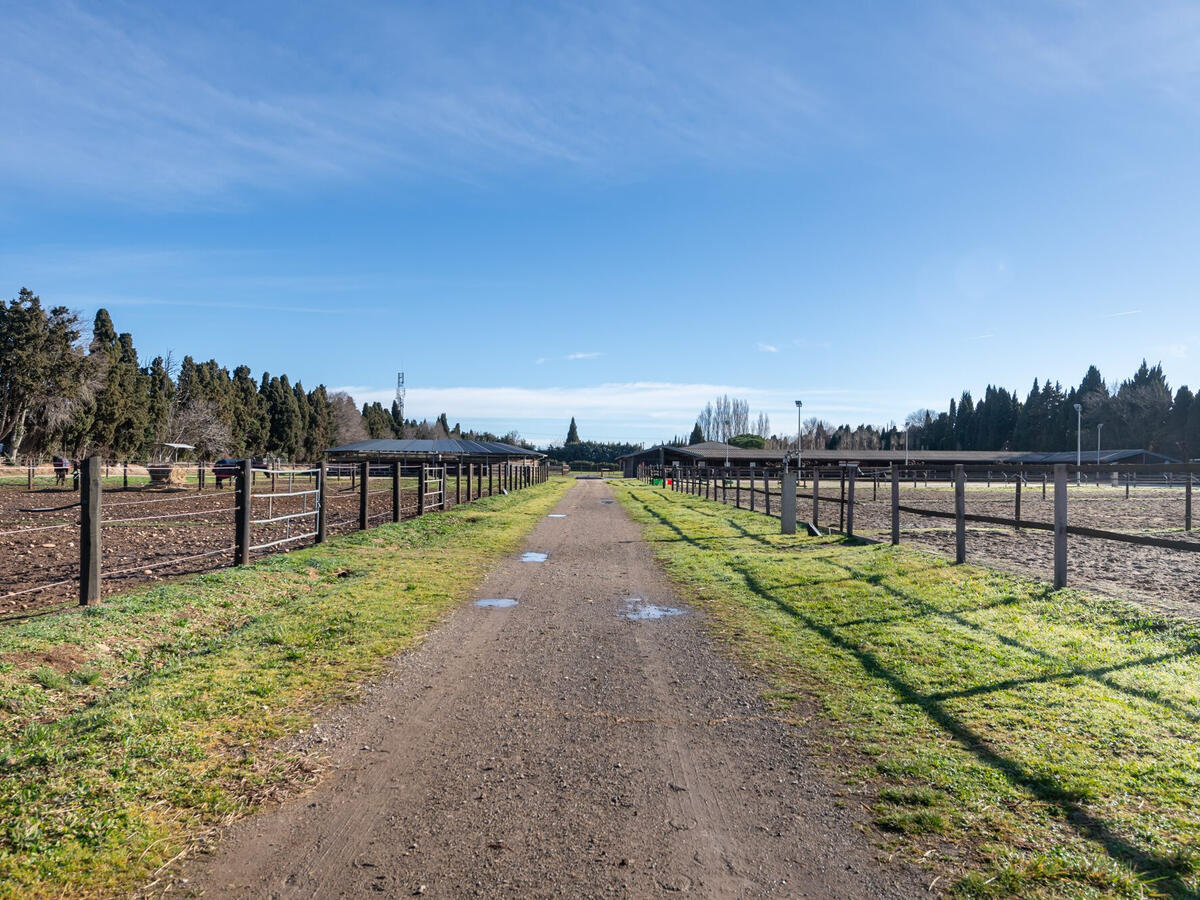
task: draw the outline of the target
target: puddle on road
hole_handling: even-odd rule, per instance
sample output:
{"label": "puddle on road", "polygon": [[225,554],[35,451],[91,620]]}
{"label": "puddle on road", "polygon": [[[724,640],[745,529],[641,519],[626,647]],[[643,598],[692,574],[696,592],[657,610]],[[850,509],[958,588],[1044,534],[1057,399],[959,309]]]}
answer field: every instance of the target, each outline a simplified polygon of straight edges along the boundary
{"label": "puddle on road", "polygon": [[524,552],[520,558],[520,561],[525,562],[544,562],[548,557],[548,553],[534,552]]}
{"label": "puddle on road", "polygon": [[684,614],[685,610],[677,608],[651,604],[639,598],[631,598],[625,602],[625,611],[621,614],[625,618],[631,620],[656,620]]}
{"label": "puddle on road", "polygon": [[512,598],[485,598],[475,601],[476,607],[491,608],[509,608],[517,605],[518,601]]}
{"label": "puddle on road", "polygon": [[548,514],[547,518],[566,518],[566,514]]}

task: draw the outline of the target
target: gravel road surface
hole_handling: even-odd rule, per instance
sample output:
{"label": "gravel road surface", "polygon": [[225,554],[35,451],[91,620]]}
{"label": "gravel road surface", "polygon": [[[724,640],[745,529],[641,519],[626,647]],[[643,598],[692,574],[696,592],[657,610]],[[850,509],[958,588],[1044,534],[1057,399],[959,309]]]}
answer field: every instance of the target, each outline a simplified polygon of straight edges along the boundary
{"label": "gravel road surface", "polygon": [[718,651],[696,612],[677,596],[631,522],[602,481],[580,481],[531,535],[525,550],[546,560],[525,562],[518,553],[490,573],[476,598],[517,600],[516,605],[466,605],[370,689],[363,704],[331,712],[305,740],[330,757],[331,770],[314,791],[262,812],[230,828],[211,853],[192,860],[173,884],[188,892],[219,897],[506,896],[650,896],[909,897],[927,894],[918,872],[885,863],[862,829],[863,811],[836,803],[837,788],[804,759],[802,730],[775,718],[758,698],[762,687]]}

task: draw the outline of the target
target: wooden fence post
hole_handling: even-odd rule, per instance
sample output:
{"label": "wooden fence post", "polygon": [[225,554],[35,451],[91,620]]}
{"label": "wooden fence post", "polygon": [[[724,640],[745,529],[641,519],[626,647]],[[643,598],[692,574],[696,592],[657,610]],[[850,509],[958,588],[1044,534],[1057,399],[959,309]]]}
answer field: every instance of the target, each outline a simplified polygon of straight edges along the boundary
{"label": "wooden fence post", "polygon": [[750,482],[749,511],[754,512],[755,510],[755,468],[749,468]]}
{"label": "wooden fence post", "polygon": [[204,487],[204,468],[202,462],[197,462],[197,486],[198,492],[202,492]]}
{"label": "wooden fence post", "polygon": [[848,472],[848,477],[846,507],[846,536],[852,538],[854,535],[854,514],[856,474],[854,468],[850,468]]}
{"label": "wooden fence post", "polygon": [[839,531],[845,534],[846,489],[846,468],[842,466],[839,473],[840,488],[839,513]]}
{"label": "wooden fence post", "polygon": [[392,522],[401,522],[402,512],[401,466],[399,461],[392,462]]}
{"label": "wooden fence post", "polygon": [[361,462],[359,466],[359,530],[366,530],[368,526],[369,496],[370,462]]}
{"label": "wooden fence post", "polygon": [[98,602],[100,597],[101,559],[101,501],[102,497],[101,464],[99,457],[92,456],[85,460],[80,485],[80,560],[79,591],[80,605],[85,606]]}
{"label": "wooden fence post", "polygon": [[1054,589],[1065,588],[1067,581],[1067,468],[1065,464],[1055,464],[1054,469],[1055,495],[1054,500]]}
{"label": "wooden fence post", "polygon": [[27,465],[27,490],[31,493],[34,489],[34,464],[30,461]]}
{"label": "wooden fence post", "polygon": [[900,541],[899,493],[899,470],[896,464],[892,462],[890,471],[891,479],[891,545],[899,545]]}
{"label": "wooden fence post", "polygon": [[418,478],[418,493],[417,512],[418,516],[424,515],[425,511],[426,480],[427,476],[425,463],[423,462],[419,465]]}
{"label": "wooden fence post", "polygon": [[237,502],[235,521],[235,565],[247,566],[250,560],[252,485],[253,481],[252,460],[246,459],[241,462],[236,482]]}
{"label": "wooden fence post", "polygon": [[324,543],[327,537],[327,505],[326,501],[327,493],[326,485],[327,479],[327,465],[326,461],[320,461],[318,468],[317,521],[317,528],[316,543]]}
{"label": "wooden fence post", "polygon": [[494,495],[494,477],[493,464],[490,460],[487,464],[488,482],[488,496],[490,497]]}
{"label": "wooden fence post", "polygon": [[781,500],[781,534],[796,534],[796,491],[797,481],[796,474],[786,469],[782,475],[780,484]]}
{"label": "wooden fence post", "polygon": [[123,490],[128,491],[128,461],[123,462]]}
{"label": "wooden fence post", "polygon": [[961,463],[954,466],[956,538],[955,547],[956,563],[961,564],[966,562],[965,498],[965,468]]}
{"label": "wooden fence post", "polygon": [[461,495],[462,463],[461,458],[459,458],[456,471],[456,506],[462,503]]}
{"label": "wooden fence post", "polygon": [[1190,469],[1186,472],[1185,495],[1185,532],[1192,532],[1192,504],[1193,482],[1193,473]]}
{"label": "wooden fence post", "polygon": [[1022,481],[1024,481],[1019,473],[1018,474],[1015,485],[1015,530],[1021,530]]}
{"label": "wooden fence post", "polygon": [[820,476],[818,467],[815,463],[813,468],[812,489],[813,493],[812,498],[812,523],[815,529],[819,527],[818,521],[819,517],[819,494]]}

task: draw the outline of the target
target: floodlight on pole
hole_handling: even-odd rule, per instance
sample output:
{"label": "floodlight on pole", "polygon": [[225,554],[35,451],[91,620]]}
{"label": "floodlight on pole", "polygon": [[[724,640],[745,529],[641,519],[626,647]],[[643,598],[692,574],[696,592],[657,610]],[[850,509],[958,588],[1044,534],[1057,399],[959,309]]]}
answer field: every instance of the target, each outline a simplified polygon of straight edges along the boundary
{"label": "floodlight on pole", "polygon": [[1081,475],[1080,471],[1081,463],[1081,417],[1082,405],[1079,403],[1075,403],[1074,408],[1077,413],[1077,486],[1081,485]]}
{"label": "floodlight on pole", "polygon": [[802,466],[802,400],[794,400],[797,411],[797,421],[798,425],[797,436],[797,471],[799,472]]}

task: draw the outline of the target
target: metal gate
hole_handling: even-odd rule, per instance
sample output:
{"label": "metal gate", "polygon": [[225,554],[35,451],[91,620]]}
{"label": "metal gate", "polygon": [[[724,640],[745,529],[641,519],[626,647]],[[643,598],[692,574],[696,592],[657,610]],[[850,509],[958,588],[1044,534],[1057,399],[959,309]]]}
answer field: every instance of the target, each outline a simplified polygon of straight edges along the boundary
{"label": "metal gate", "polygon": [[426,464],[423,468],[422,480],[424,492],[421,505],[424,512],[434,509],[444,510],[446,502],[446,465],[431,466]]}

